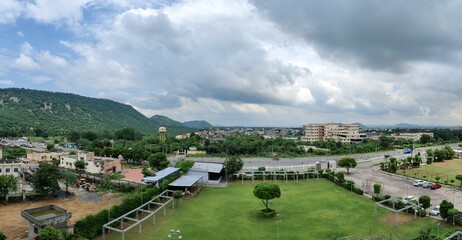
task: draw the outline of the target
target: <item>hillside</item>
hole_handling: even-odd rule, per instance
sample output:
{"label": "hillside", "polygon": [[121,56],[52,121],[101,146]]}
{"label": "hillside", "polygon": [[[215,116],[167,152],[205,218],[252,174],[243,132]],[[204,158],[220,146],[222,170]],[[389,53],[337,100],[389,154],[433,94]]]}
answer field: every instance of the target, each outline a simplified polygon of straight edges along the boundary
{"label": "hillside", "polygon": [[167,127],[188,127],[182,123],[171,119],[165,116],[161,115],[155,115],[149,118],[158,124]]}
{"label": "hillside", "polygon": [[183,124],[187,126],[187,127],[199,129],[205,129],[213,127],[213,125],[212,125],[206,121],[201,121],[195,120],[197,121],[191,121],[183,122]]}
{"label": "hillside", "polygon": [[[69,131],[114,131],[128,127],[133,128],[145,134],[156,134],[161,125],[145,116],[129,105],[123,104],[110,100],[85,97],[74,94],[51,92],[25,89],[10,88],[6,89],[0,89],[0,130],[7,131],[13,131],[19,134],[33,135],[37,129],[43,130],[49,134],[60,135]],[[168,129],[168,134],[172,135],[185,132],[191,132],[191,129],[182,127]]]}

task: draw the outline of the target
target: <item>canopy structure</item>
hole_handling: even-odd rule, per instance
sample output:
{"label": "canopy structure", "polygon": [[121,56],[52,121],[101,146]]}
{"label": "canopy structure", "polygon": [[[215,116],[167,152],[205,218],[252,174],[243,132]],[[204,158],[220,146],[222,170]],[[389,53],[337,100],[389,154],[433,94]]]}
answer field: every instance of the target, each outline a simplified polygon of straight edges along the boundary
{"label": "canopy structure", "polygon": [[179,168],[169,167],[156,173],[156,176],[147,177],[143,178],[142,182],[145,183],[154,183],[158,182],[162,180],[178,173],[179,173],[180,169]]}
{"label": "canopy structure", "polygon": [[169,184],[169,186],[176,187],[191,187],[200,181],[202,182],[202,176],[182,176],[173,182]]}

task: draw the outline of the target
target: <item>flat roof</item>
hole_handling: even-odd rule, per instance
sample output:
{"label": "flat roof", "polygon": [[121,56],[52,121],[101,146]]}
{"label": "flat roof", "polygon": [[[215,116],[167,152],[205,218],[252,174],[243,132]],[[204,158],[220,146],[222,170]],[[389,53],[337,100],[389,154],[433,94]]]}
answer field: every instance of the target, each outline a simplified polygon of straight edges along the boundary
{"label": "flat roof", "polygon": [[157,172],[156,175],[157,176],[146,177],[141,180],[144,182],[155,182],[167,177],[174,173],[179,171],[180,170],[179,168],[171,167],[167,167],[167,168]]}
{"label": "flat roof", "polygon": [[178,187],[190,187],[196,183],[201,179],[202,179],[202,176],[182,176],[173,182],[169,184],[169,186]]}
{"label": "flat roof", "polygon": [[195,163],[191,169],[189,170],[191,171],[206,172],[219,173],[221,172],[223,168],[223,164],[219,163],[211,163],[199,162],[195,162]]}

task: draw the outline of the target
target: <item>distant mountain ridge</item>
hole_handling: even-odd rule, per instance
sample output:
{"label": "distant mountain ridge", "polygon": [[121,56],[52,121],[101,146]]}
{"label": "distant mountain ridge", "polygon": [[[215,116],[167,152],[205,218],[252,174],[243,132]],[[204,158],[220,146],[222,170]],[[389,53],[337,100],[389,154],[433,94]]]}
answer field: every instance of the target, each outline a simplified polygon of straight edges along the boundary
{"label": "distant mountain ridge", "polygon": [[[8,88],[4,89],[0,89],[0,130],[33,135],[37,130],[44,131],[50,134],[57,135],[61,135],[70,131],[115,131],[120,129],[129,127],[146,134],[157,134],[158,128],[163,125],[149,118],[137,111],[131,106],[110,100],[86,97],[74,94],[15,88]],[[169,135],[191,132],[194,130],[180,125],[176,125],[167,130]]]}
{"label": "distant mountain ridge", "polygon": [[165,116],[161,115],[155,115],[150,118],[150,119],[159,124],[165,127],[187,127],[186,125],[180,122],[174,120]]}
{"label": "distant mountain ridge", "polygon": [[187,127],[199,129],[205,129],[213,127],[214,126],[206,121],[202,120],[193,120],[195,121],[191,121],[183,122],[183,124],[187,126]]}

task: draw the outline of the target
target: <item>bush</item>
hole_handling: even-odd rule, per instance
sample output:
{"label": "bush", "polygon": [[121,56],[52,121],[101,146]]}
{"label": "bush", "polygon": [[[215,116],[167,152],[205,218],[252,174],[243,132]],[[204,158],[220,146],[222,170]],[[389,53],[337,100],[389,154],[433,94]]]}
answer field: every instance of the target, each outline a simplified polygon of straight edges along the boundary
{"label": "bush", "polygon": [[61,238],[61,233],[59,230],[52,227],[47,226],[42,230],[40,231],[39,235],[39,239],[42,240],[60,240]]}
{"label": "bush", "polygon": [[7,238],[7,237],[4,233],[0,231],[0,240],[6,240]]}
{"label": "bush", "polygon": [[447,212],[448,217],[445,219],[447,223],[454,223],[452,222],[456,223],[456,219],[459,220],[459,218],[457,216],[459,212],[459,211],[460,210],[452,208],[454,209],[449,209]]}
{"label": "bush", "polygon": [[422,204],[422,207],[425,209],[429,208],[431,204],[431,198],[428,196],[424,195],[424,196],[419,197],[419,204]]}
{"label": "bush", "polygon": [[265,218],[272,218],[276,216],[276,211],[272,209],[261,209],[260,211],[260,215]]}
{"label": "bush", "polygon": [[364,193],[362,189],[355,187],[353,188],[353,192],[354,192],[359,195],[363,195],[363,193]]}

